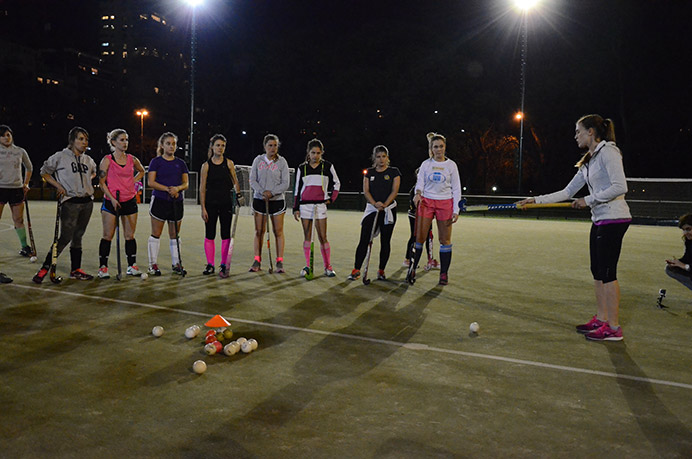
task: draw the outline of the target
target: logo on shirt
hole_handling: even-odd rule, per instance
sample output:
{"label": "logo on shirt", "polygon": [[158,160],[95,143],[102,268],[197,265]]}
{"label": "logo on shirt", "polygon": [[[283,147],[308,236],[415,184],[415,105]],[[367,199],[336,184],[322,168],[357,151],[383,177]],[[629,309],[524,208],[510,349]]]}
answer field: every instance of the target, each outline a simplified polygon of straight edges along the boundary
{"label": "logo on shirt", "polygon": [[72,162],[71,164],[72,172],[75,173],[87,174],[88,172],[88,165],[84,164]]}
{"label": "logo on shirt", "polygon": [[443,183],[446,181],[446,177],[440,172],[432,172],[434,173],[430,174],[428,178],[431,182],[436,183]]}
{"label": "logo on shirt", "polygon": [[390,180],[390,176],[389,175],[385,175],[384,178],[384,180]]}

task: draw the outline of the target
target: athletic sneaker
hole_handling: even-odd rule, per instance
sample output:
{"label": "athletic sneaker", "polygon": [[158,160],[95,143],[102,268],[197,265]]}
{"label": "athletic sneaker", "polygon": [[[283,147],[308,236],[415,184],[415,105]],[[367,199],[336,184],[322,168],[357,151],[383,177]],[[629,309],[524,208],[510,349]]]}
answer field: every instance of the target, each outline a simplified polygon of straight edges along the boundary
{"label": "athletic sneaker", "polygon": [[608,323],[609,322],[604,322],[602,326],[595,330],[590,332],[585,335],[586,339],[590,340],[599,341],[621,341],[623,338],[622,328],[619,326],[617,330],[613,330]]}
{"label": "athletic sneaker", "polygon": [[310,268],[306,266],[307,267],[302,268],[299,275],[302,277],[306,277],[310,272]]}
{"label": "athletic sneaker", "polygon": [[325,276],[330,277],[335,277],[336,275],[336,274],[331,265],[327,267],[326,267],[324,271],[325,272]]}
{"label": "athletic sneaker", "polygon": [[185,271],[180,263],[176,263],[178,264],[172,266],[173,275],[174,274],[175,274],[183,276],[187,274],[186,269]]}
{"label": "athletic sneaker", "polygon": [[448,285],[448,277],[447,273],[441,273],[440,275],[438,284],[441,285]]}
{"label": "athletic sneaker", "polygon": [[43,280],[48,273],[49,271],[48,267],[41,267],[40,269],[32,279],[33,282],[37,284],[41,284]]}
{"label": "athletic sneaker", "polygon": [[77,268],[79,269],[73,270],[70,274],[70,279],[80,280],[89,281],[87,280],[91,280],[95,277],[84,272],[81,268]]}
{"label": "athletic sneaker", "polygon": [[221,278],[225,278],[229,277],[228,269],[227,269],[226,265],[222,264],[221,264],[219,268],[219,277]]}
{"label": "athletic sneaker", "polygon": [[215,269],[213,265],[211,264],[207,264],[202,274],[205,275],[213,274],[215,271]]}
{"label": "athletic sneaker", "polygon": [[131,265],[130,267],[129,265],[126,271],[126,275],[133,276],[141,276],[142,273],[139,269],[137,265]]}
{"label": "athletic sneaker", "polygon": [[150,275],[157,276],[161,276],[161,272],[157,264],[153,263],[155,264],[151,264],[148,269],[148,274]]}
{"label": "athletic sneaker", "polygon": [[359,279],[361,274],[359,269],[353,269],[351,273],[348,277],[347,279],[350,280],[355,280]]}
{"label": "athletic sneaker", "polygon": [[24,246],[19,252],[20,255],[26,257],[30,257],[32,254],[32,250],[30,246]]}
{"label": "athletic sneaker", "polygon": [[410,259],[405,259],[402,264],[402,266],[408,268],[410,265]]}
{"label": "athletic sneaker", "polygon": [[106,279],[110,278],[110,275],[108,271],[108,267],[104,265],[102,265],[99,269],[97,275],[99,279]]}
{"label": "athletic sneaker", "polygon": [[576,331],[579,333],[585,334],[590,332],[596,330],[602,326],[605,322],[599,320],[595,314],[590,321],[585,324],[579,325],[576,326]]}
{"label": "athletic sneaker", "polygon": [[440,268],[440,263],[436,260],[433,258],[431,262],[430,262],[432,269],[437,270],[441,269]]}
{"label": "athletic sneaker", "polygon": [[252,265],[249,270],[249,272],[257,272],[261,270],[261,264],[259,261],[255,260],[254,260]]}
{"label": "athletic sneaker", "polygon": [[13,279],[9,277],[3,273],[0,273],[0,282],[1,284],[5,284],[13,282]]}
{"label": "athletic sneaker", "polygon": [[380,269],[379,269],[377,273],[377,279],[382,281],[386,280],[386,278],[384,270]]}
{"label": "athletic sneaker", "polygon": [[276,264],[275,273],[285,273],[285,272],[282,261],[277,261]]}

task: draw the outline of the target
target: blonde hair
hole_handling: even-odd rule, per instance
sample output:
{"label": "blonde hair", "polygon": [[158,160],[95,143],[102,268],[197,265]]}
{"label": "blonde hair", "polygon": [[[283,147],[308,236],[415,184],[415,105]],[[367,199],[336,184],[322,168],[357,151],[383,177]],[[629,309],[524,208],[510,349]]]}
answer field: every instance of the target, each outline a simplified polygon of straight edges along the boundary
{"label": "blonde hair", "polygon": [[390,163],[389,152],[386,146],[382,145],[378,145],[373,148],[373,151],[371,155],[371,160],[374,168],[376,165],[376,159],[377,153],[383,152],[385,153],[387,158],[387,162],[386,164],[388,167]]}
{"label": "blonde hair", "polygon": [[177,144],[178,139],[177,135],[171,132],[166,132],[159,137],[157,144],[157,156],[159,156],[163,155],[163,142],[164,142],[166,138],[174,138]]}
{"label": "blonde hair", "polygon": [[120,135],[128,135],[126,131],[125,130],[120,128],[117,128],[107,133],[107,137],[106,139],[111,152],[115,152],[115,148],[113,144],[113,141],[117,139]]}
{"label": "blonde hair", "polygon": [[447,142],[445,137],[441,134],[433,132],[429,132],[426,136],[428,141],[429,149],[429,157],[433,157],[432,150],[432,145],[434,141],[438,140],[442,141],[445,145],[446,147]]}

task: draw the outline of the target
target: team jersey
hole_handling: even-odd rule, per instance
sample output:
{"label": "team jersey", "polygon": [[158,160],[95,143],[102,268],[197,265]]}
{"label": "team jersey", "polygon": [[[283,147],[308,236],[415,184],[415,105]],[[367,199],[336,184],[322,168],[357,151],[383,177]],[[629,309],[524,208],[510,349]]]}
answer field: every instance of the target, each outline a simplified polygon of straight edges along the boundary
{"label": "team jersey", "polygon": [[298,210],[300,204],[307,204],[322,203],[328,200],[334,202],[337,198],[340,187],[340,182],[333,165],[328,161],[323,160],[314,168],[310,166],[308,162],[303,163],[296,169],[296,179],[294,195],[294,210]]}
{"label": "team jersey", "polygon": [[369,182],[369,191],[374,200],[384,203],[389,196],[391,194],[395,178],[401,176],[399,169],[395,167],[387,167],[383,172],[377,172],[376,168],[372,167],[367,169],[365,176]]}

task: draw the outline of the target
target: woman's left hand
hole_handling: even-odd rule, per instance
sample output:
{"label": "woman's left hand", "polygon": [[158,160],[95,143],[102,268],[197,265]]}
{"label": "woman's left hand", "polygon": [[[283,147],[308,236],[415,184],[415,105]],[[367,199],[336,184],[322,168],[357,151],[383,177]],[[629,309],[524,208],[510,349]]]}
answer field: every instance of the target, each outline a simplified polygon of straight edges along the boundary
{"label": "woman's left hand", "polygon": [[585,201],[585,198],[579,198],[572,202],[572,207],[578,209],[582,209],[586,207],[587,207],[587,205]]}
{"label": "woman's left hand", "polygon": [[452,224],[456,223],[459,217],[459,214],[454,213],[452,218],[451,220]]}

